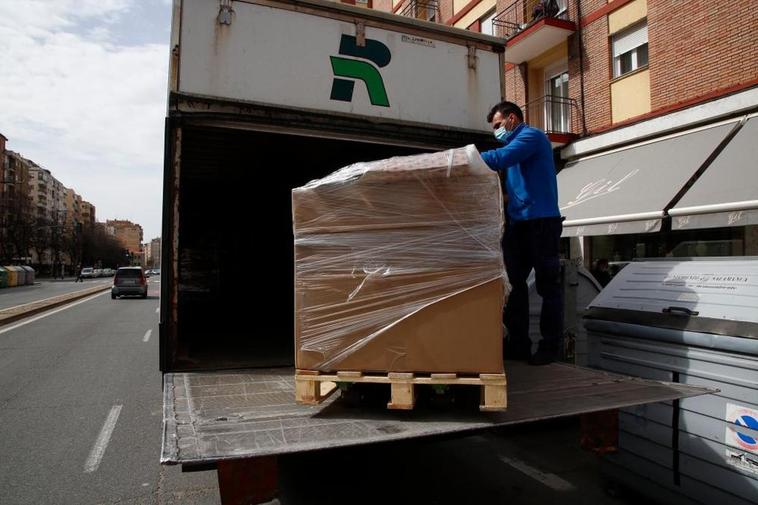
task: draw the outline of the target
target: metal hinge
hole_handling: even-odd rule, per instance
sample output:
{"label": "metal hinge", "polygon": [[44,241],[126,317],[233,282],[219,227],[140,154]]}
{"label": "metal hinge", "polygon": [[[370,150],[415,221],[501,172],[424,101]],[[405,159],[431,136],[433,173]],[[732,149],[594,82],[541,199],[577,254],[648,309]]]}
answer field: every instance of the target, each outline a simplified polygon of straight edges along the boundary
{"label": "metal hinge", "polygon": [[222,25],[231,25],[234,12],[232,5],[232,0],[220,0],[220,4],[219,13],[217,17],[218,23]]}
{"label": "metal hinge", "polygon": [[366,47],[365,22],[361,21],[356,21],[355,26],[356,24],[356,45],[359,47]]}
{"label": "metal hinge", "polygon": [[476,69],[477,64],[476,47],[472,45],[468,45],[468,56],[467,54],[468,68],[471,69]]}

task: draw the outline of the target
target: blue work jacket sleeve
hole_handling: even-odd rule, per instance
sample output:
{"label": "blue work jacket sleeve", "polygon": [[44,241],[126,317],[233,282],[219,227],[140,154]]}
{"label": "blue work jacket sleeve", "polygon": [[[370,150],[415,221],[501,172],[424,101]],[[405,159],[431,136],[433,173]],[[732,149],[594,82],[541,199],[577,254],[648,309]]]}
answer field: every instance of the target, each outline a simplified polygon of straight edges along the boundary
{"label": "blue work jacket sleeve", "polygon": [[500,171],[504,171],[509,167],[517,164],[527,159],[535,153],[540,144],[535,131],[531,129],[524,129],[514,138],[502,147],[481,153],[481,155],[486,164],[493,170]]}

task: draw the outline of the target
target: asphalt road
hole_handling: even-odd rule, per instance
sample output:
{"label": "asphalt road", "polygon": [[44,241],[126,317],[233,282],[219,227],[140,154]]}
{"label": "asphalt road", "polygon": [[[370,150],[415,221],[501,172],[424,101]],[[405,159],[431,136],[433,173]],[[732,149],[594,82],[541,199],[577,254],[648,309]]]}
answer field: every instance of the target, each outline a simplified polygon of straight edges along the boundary
{"label": "asphalt road", "polygon": [[173,503],[180,504],[214,504],[219,502],[215,472],[182,474],[180,468],[159,466],[162,402],[160,373],[158,369],[158,282],[151,282],[149,298],[111,300],[107,292],[70,305],[64,310],[22,326],[16,323],[0,329],[0,502],[4,504]]}
{"label": "asphalt road", "polygon": [[15,306],[32,302],[93,287],[100,284],[106,285],[112,283],[112,278],[106,278],[88,279],[83,282],[75,283],[73,278],[64,280],[48,280],[36,281],[34,285],[22,286],[17,287],[0,289],[0,310]]}
{"label": "asphalt road", "polygon": [[[27,504],[166,504],[199,505],[220,503],[215,471],[182,473],[180,468],[159,465],[162,408],[161,377],[158,367],[158,280],[151,280],[148,299],[110,299],[107,291],[60,308],[39,319],[18,321],[0,328],[0,502],[4,505]],[[577,419],[512,428],[467,438],[405,442],[296,455],[280,458],[280,499],[281,505],[378,503],[459,504],[518,504],[545,503],[608,505],[639,503],[639,499],[609,496],[599,475],[597,457],[579,449],[579,431]]]}

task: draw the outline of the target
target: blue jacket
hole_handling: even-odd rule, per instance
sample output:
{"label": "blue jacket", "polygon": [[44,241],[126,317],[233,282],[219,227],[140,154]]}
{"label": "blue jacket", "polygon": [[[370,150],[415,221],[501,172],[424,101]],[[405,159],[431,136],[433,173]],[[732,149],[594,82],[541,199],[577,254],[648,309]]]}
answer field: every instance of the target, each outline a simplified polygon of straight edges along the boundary
{"label": "blue jacket", "polygon": [[545,133],[524,123],[520,123],[508,136],[503,147],[480,153],[483,159],[491,169],[503,173],[508,196],[507,215],[514,221],[522,221],[540,218],[561,216],[558,206],[557,180],[551,144]]}

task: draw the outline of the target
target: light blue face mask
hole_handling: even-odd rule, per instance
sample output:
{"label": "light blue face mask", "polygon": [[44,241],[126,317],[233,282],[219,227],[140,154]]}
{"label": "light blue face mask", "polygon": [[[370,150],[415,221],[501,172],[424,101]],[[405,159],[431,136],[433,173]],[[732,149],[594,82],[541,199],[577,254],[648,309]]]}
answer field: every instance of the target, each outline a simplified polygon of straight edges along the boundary
{"label": "light blue face mask", "polygon": [[505,124],[509,123],[507,117],[503,123],[501,123],[501,127],[494,131],[494,137],[501,142],[505,143],[507,138],[513,131],[512,129],[507,129]]}
{"label": "light blue face mask", "polygon": [[494,135],[497,140],[504,143],[507,137],[510,133],[509,129],[508,131],[504,126],[501,126],[501,127],[494,131]]}

